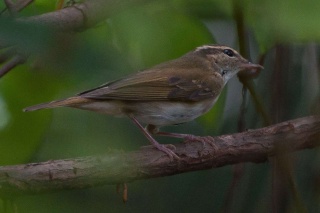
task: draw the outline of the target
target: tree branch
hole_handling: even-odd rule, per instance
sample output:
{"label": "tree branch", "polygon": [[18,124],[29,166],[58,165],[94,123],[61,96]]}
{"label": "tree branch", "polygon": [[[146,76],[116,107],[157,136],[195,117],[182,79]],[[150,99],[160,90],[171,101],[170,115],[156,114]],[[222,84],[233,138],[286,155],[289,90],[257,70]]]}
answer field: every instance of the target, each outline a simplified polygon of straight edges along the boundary
{"label": "tree branch", "polygon": [[4,2],[7,8],[11,14],[12,15],[16,15],[16,13],[20,11],[26,7],[34,1],[35,0],[19,0],[15,2],[14,2],[11,0],[4,0]]}
{"label": "tree branch", "polygon": [[23,64],[26,60],[27,59],[23,57],[25,56],[17,55],[15,56],[9,61],[1,67],[0,68],[0,78],[4,76],[4,75],[15,67],[19,65],[19,64]]}
{"label": "tree branch", "polygon": [[0,196],[5,197],[9,197],[17,195],[45,193],[68,189],[86,188],[106,184],[114,184],[144,179],[173,175],[193,171],[208,169],[243,162],[253,162],[258,163],[266,161],[269,157],[279,153],[279,146],[284,147],[281,152],[291,152],[304,149],[316,147],[320,144],[320,116],[310,116],[277,124],[272,126],[255,130],[251,130],[246,132],[214,137],[211,141],[214,145],[207,143],[193,142],[176,144],[176,153],[181,157],[181,161],[176,161],[170,162],[170,159],[162,152],[150,147],[127,153],[110,153],[100,156],[85,157],[73,159],[59,160],[21,165],[7,166],[0,167]]}
{"label": "tree branch", "polygon": [[151,1],[141,0],[88,0],[84,2],[72,5],[72,6],[48,13],[40,15],[34,16],[21,20],[38,24],[42,24],[47,26],[52,27],[56,30],[64,32],[76,31],[80,31],[86,28],[94,26],[98,23],[117,13],[133,6],[142,3],[149,2]]}
{"label": "tree branch", "polygon": [[[16,21],[24,23],[32,23],[32,24],[44,26],[53,30],[53,32],[71,32],[82,31],[97,24],[106,19],[114,14],[141,3],[148,2],[145,0],[88,0],[84,2],[52,12],[47,13],[40,15],[16,19]],[[20,54],[12,60],[3,65],[0,71],[0,78],[6,74],[18,65],[24,63],[29,56],[30,53],[26,53],[18,48],[14,50]],[[29,3],[33,0],[20,0],[15,4],[10,0],[6,0],[7,5],[11,12],[17,12],[27,5]],[[15,45],[10,43],[10,38],[0,37],[0,49],[8,46]]]}

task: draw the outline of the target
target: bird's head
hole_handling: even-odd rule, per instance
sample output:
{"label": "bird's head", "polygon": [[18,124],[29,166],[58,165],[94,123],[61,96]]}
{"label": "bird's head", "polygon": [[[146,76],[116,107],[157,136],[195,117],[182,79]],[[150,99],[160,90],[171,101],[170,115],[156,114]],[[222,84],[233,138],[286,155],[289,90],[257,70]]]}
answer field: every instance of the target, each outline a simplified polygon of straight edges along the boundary
{"label": "bird's head", "polygon": [[251,63],[246,59],[241,56],[237,51],[231,48],[226,46],[214,45],[207,45],[196,48],[194,52],[209,61],[213,69],[221,75],[225,83],[236,74],[240,71],[243,70],[264,69],[261,65]]}

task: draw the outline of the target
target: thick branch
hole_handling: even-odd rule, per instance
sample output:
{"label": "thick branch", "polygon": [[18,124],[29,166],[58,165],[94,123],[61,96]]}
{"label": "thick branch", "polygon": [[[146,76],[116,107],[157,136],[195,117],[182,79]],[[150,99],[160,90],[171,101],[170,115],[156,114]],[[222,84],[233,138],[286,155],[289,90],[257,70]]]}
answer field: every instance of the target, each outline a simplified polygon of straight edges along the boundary
{"label": "thick branch", "polygon": [[138,4],[143,3],[148,1],[145,0],[87,0],[87,1],[59,10],[52,12],[48,13],[27,18],[26,21],[35,23],[42,24],[53,27],[57,30],[62,31],[77,31],[82,30],[88,27],[91,27],[113,15],[123,10],[131,7]]}
{"label": "thick branch", "polygon": [[[100,22],[106,19],[114,14],[124,10],[138,4],[146,2],[146,0],[87,0],[87,1],[56,11],[47,13],[40,15],[24,18],[17,19],[18,22],[26,23],[30,23],[43,26],[47,29],[51,29],[55,32],[70,32],[81,31],[87,28],[94,26]],[[20,52],[20,55],[16,57],[11,61],[7,63],[1,67],[0,74],[0,78],[11,70],[16,66],[20,64],[25,62],[25,60],[30,54],[17,48],[17,52]],[[11,12],[16,12],[21,9],[25,6],[33,0],[22,0],[13,5],[12,0],[7,0],[7,5]],[[4,47],[17,45],[11,43],[11,38],[1,37],[0,40],[0,49]]]}
{"label": "thick branch", "polygon": [[86,188],[106,184],[113,184],[132,181],[142,179],[173,175],[186,172],[200,170],[209,169],[242,162],[263,162],[267,160],[269,156],[273,156],[281,150],[287,152],[315,147],[320,144],[320,116],[310,116],[277,124],[268,127],[236,134],[219,136],[212,138],[213,146],[209,143],[192,142],[186,143],[176,144],[176,153],[181,157],[181,161],[176,161],[170,162],[169,158],[163,153],[152,148],[143,148],[137,151],[126,153],[109,153],[102,156],[86,157],[73,159],[59,160],[21,165],[9,166],[0,167],[0,195],[6,197],[22,194],[44,193],[67,189]]}

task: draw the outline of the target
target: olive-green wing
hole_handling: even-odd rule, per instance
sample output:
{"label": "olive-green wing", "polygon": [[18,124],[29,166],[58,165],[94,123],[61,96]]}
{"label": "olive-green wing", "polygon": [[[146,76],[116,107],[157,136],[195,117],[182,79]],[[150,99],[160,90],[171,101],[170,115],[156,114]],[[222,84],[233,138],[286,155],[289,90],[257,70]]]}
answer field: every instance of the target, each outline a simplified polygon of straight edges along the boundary
{"label": "olive-green wing", "polygon": [[109,99],[120,100],[143,101],[163,101],[170,100],[193,101],[202,100],[208,98],[216,97],[220,92],[223,86],[214,81],[213,78],[204,78],[201,74],[197,72],[199,70],[183,70],[173,76],[171,70],[165,70],[157,71],[151,70],[153,71],[144,71],[120,80],[108,83],[97,88],[78,94],[82,97],[94,99]]}

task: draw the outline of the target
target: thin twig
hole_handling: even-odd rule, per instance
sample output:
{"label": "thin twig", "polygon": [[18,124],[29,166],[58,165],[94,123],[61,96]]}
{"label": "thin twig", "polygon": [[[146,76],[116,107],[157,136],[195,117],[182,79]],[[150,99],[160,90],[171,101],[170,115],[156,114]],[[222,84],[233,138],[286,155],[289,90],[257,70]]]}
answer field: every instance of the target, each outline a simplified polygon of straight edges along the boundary
{"label": "thin twig", "polygon": [[[244,21],[241,5],[237,2],[239,1],[234,0],[233,3],[233,15],[236,22],[238,39],[240,54],[246,58],[250,58],[246,47],[247,45],[246,39],[246,35]],[[233,178],[227,192],[223,207],[223,212],[229,212],[232,207],[235,192],[243,176],[244,172],[244,168],[243,164],[238,164],[233,166]],[[238,132],[242,132],[245,131],[246,127],[246,122],[245,117],[246,111],[247,89],[243,84],[242,93],[242,102],[240,108],[240,112],[238,120]]]}
{"label": "thin twig", "polygon": [[[248,89],[253,100],[256,110],[262,117],[265,126],[270,125],[271,121],[269,117],[263,104],[262,100],[258,94],[257,94],[255,86],[253,81],[252,78],[256,78],[260,72],[260,70],[255,70],[248,73],[246,72],[240,72],[238,73],[238,77],[241,83],[243,84],[244,88],[243,87],[244,92],[242,93],[246,93],[247,88]],[[233,1],[234,7],[234,17],[236,21],[238,34],[240,51],[241,55],[242,55],[247,58],[250,58],[249,49],[245,29],[243,13],[242,14],[243,9],[240,1],[235,0]],[[262,56],[262,60],[264,59]],[[264,61],[259,61],[262,62]]]}
{"label": "thin twig", "polygon": [[19,0],[15,2],[14,2],[11,0],[4,0],[4,1],[6,5],[6,7],[12,16],[14,16],[20,11],[26,7],[34,1],[35,0]]}
{"label": "thin twig", "polygon": [[2,66],[0,69],[0,78],[2,77],[11,70],[15,67],[20,64],[23,64],[24,63],[26,59],[23,57],[19,55],[17,55],[10,60],[10,61],[3,65]]}
{"label": "thin twig", "polygon": [[18,0],[16,4],[16,11],[18,12],[20,11],[35,1],[33,0]]}
{"label": "thin twig", "polygon": [[265,126],[269,125],[272,123],[269,115],[267,114],[265,106],[263,103],[261,96],[257,94],[256,89],[256,87],[253,81],[245,79],[243,82],[242,79],[239,79],[245,86],[248,89],[253,100],[253,102],[258,113],[262,116],[264,123]]}
{"label": "thin twig", "polygon": [[8,50],[2,52],[0,55],[0,64],[3,63],[8,60],[16,54],[16,51],[12,48],[11,48],[7,49]]}
{"label": "thin twig", "polygon": [[4,2],[6,6],[6,7],[9,11],[11,14],[11,12],[15,12],[14,7],[15,4],[11,1],[13,0],[4,0]]}

